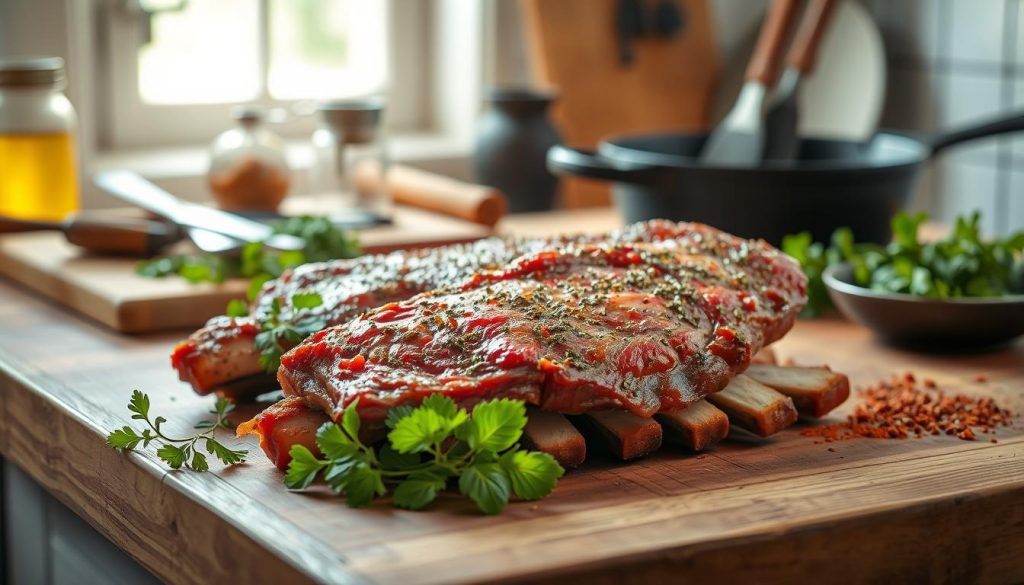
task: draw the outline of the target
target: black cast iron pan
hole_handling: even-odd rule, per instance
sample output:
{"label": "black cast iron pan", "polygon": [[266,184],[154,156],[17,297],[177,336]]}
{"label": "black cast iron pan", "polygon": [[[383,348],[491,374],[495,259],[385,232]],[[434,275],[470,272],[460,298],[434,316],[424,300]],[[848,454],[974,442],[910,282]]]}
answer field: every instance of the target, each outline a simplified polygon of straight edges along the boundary
{"label": "black cast iron pan", "polygon": [[703,222],[743,237],[762,238],[778,245],[786,234],[809,230],[817,241],[828,241],[836,227],[851,226],[858,241],[889,242],[890,236],[889,220],[908,203],[921,167],[940,152],[956,144],[1024,129],[1024,113],[1017,113],[928,137],[884,130],[865,142],[802,138],[796,161],[768,161],[757,167],[703,166],[698,157],[707,135],[665,134],[629,136],[604,140],[596,152],[556,146],[549,151],[546,164],[553,173],[614,182],[613,198],[628,223],[656,218]]}

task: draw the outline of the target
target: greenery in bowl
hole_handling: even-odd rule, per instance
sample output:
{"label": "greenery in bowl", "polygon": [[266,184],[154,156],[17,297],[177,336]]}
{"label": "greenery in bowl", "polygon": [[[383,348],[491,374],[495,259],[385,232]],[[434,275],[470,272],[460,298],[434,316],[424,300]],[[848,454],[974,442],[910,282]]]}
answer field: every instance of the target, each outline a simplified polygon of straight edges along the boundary
{"label": "greenery in bowl", "polygon": [[922,242],[919,236],[919,228],[929,217],[924,213],[899,213],[892,220],[893,241],[886,246],[869,243],[856,243],[849,227],[836,230],[829,245],[814,242],[808,232],[787,236],[783,241],[783,250],[799,261],[809,280],[808,301],[804,316],[816,316],[832,304],[821,276],[827,267],[845,262],[851,263],[855,285],[881,292],[899,293],[934,299],[993,297],[1024,292],[1024,232],[1019,232],[1004,238],[988,240],[982,238],[980,227],[980,214],[976,212],[971,215],[958,217],[951,233],[940,241]]}

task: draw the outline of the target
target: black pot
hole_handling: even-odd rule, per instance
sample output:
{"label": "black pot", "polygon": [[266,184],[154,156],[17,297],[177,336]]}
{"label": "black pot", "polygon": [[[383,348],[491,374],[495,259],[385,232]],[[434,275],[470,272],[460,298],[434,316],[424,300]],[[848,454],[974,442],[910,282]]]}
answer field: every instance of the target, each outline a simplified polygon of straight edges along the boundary
{"label": "black pot", "polygon": [[597,153],[558,146],[548,152],[548,166],[553,172],[614,182],[613,199],[628,223],[657,218],[703,222],[743,237],[762,238],[778,246],[785,235],[809,230],[817,241],[828,241],[835,228],[850,226],[858,241],[889,242],[891,217],[907,205],[922,165],[947,146],[974,139],[1024,129],[1024,114],[1016,114],[925,139],[895,132],[881,132],[865,143],[834,140],[802,139],[797,161],[769,161],[757,167],[703,166],[698,157],[707,136],[671,134],[613,138],[600,143]]}
{"label": "black pot", "polygon": [[547,111],[555,96],[550,93],[524,89],[494,88],[489,91],[488,100],[489,106],[478,122],[474,164],[476,179],[479,183],[494,187],[507,195],[510,213],[549,210],[554,206],[558,178],[548,170],[545,161],[548,150],[560,142],[560,137],[548,118]]}

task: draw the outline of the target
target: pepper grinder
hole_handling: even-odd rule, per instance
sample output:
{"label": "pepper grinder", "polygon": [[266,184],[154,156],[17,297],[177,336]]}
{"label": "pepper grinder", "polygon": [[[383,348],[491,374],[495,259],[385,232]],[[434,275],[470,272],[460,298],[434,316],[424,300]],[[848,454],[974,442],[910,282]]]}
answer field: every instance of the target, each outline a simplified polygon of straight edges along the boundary
{"label": "pepper grinder", "polygon": [[356,170],[362,167],[373,167],[386,173],[387,165],[386,141],[381,126],[384,108],[384,101],[378,97],[346,100],[330,100],[318,104],[319,127],[313,135],[314,162],[310,175],[311,192],[320,198],[326,213],[355,210],[374,215],[380,220],[391,217],[392,201],[385,182],[370,187],[361,184],[357,189]]}

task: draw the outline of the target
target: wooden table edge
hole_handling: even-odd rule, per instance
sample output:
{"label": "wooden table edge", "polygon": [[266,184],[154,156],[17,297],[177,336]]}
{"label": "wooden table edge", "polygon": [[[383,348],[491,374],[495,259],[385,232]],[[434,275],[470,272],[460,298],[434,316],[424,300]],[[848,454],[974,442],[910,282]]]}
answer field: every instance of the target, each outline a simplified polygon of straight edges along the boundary
{"label": "wooden table edge", "polygon": [[[54,445],[45,445],[44,460],[13,445],[12,410],[23,410],[29,412],[50,411],[65,418],[35,424],[45,433],[59,427],[61,436],[83,431],[96,440],[76,446],[88,450],[95,457],[115,462],[117,472],[129,475],[121,480],[128,486],[140,481],[173,495],[173,506],[169,507],[175,516],[197,513],[210,514],[237,533],[237,541],[247,543],[251,548],[244,552],[253,559],[254,583],[277,581],[274,576],[287,578],[288,583],[319,582],[366,584],[366,578],[345,568],[344,561],[333,551],[308,538],[300,528],[289,522],[274,521],[274,514],[266,513],[263,534],[241,525],[217,510],[216,504],[243,501],[234,487],[212,472],[205,474],[216,479],[203,485],[207,494],[216,489],[219,497],[200,499],[189,493],[188,483],[198,479],[192,473],[169,471],[162,462],[144,453],[120,453],[105,445],[105,429],[98,428],[70,407],[55,400],[52,394],[36,386],[14,368],[5,352],[0,349],[0,424],[0,454],[15,464],[53,496],[73,510],[103,535],[160,578],[169,583],[192,583],[179,563],[157,564],[138,540],[123,538],[115,532],[107,508],[98,513],[89,497],[78,485],[58,482],[43,466],[72,465],[74,461],[53,459]],[[139,500],[137,492],[126,490],[107,494],[130,504],[136,513],[145,514],[153,502]],[[210,554],[208,550],[195,550],[176,555],[178,560],[194,561]],[[111,430],[125,421],[97,410],[91,414],[107,419]],[[117,519],[121,524],[132,524],[132,518],[124,515]],[[189,546],[188,538],[183,538],[184,545]],[[268,569],[268,561],[277,565]],[[312,561],[322,570],[315,570]],[[78,429],[68,429],[69,423]]]}
{"label": "wooden table edge", "polygon": [[[48,429],[58,425],[64,438],[76,432],[69,424],[93,439],[78,446],[114,464],[117,472],[129,474],[124,483],[145,482],[157,489],[169,487],[173,498],[166,507],[177,517],[197,513],[213,515],[234,532],[247,547],[232,554],[251,559],[256,583],[285,577],[289,582],[361,583],[371,581],[367,575],[345,565],[345,559],[336,552],[307,538],[299,527],[287,521],[274,521],[269,513],[262,532],[238,524],[217,510],[216,504],[243,501],[235,488],[211,472],[200,479],[196,474],[168,472],[162,463],[143,453],[120,454],[107,447],[102,439],[107,429],[100,429],[69,405],[56,401],[53,394],[27,380],[27,376],[15,369],[6,354],[0,350],[0,382],[4,391],[0,445],[3,455],[26,471],[32,478],[151,571],[171,584],[191,582],[181,565],[152,557],[138,540],[121,538],[109,516],[110,508],[98,510],[80,486],[58,482],[44,468],[38,456],[12,445],[12,410],[49,411],[64,418],[51,420]],[[869,515],[823,520],[774,532],[753,529],[696,544],[688,543],[616,555],[593,561],[583,561],[552,569],[541,569],[507,576],[494,581],[509,582],[541,581],[586,576],[589,581],[600,582],[601,574],[607,573],[609,583],[627,573],[635,577],[664,568],[657,561],[671,565],[706,554],[725,553],[752,546],[784,546],[786,542],[828,526],[835,530],[854,530],[883,514],[892,514],[891,506],[882,505]],[[1024,511],[1024,477],[1016,483],[978,490],[952,500],[939,497],[925,498],[901,509],[901,514],[914,514],[923,510],[939,516],[948,508],[961,506],[966,502],[1010,497]],[[136,492],[109,492],[111,498],[120,498],[142,515],[152,503],[137,498]],[[186,549],[176,559],[202,560],[209,551],[188,549],[188,538],[182,540]],[[58,461],[53,458],[54,445],[46,445],[45,464],[50,467],[74,464],[69,460]],[[188,485],[193,481],[204,481],[203,490],[215,496],[198,500]],[[124,421],[95,409],[91,414],[109,421],[110,429]],[[116,520],[129,525],[133,520],[125,514]],[[202,572],[201,563],[191,570]]]}

